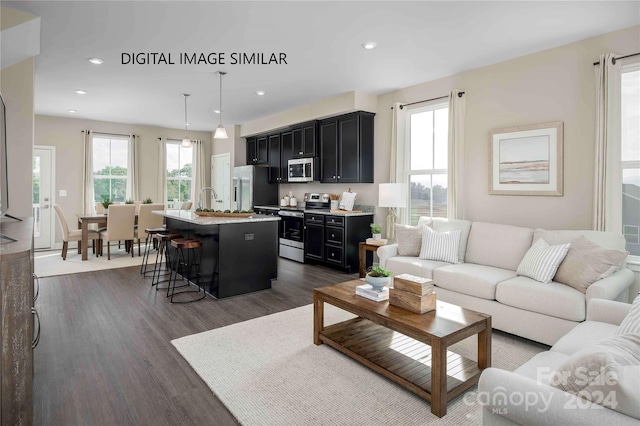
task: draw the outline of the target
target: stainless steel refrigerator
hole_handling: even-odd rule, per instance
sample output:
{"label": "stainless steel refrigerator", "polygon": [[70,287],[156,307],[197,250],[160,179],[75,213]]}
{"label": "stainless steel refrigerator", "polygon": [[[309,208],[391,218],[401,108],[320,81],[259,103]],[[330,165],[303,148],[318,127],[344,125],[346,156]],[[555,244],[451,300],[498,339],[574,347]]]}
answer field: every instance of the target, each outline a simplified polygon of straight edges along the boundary
{"label": "stainless steel refrigerator", "polygon": [[264,167],[248,165],[244,166],[233,167],[233,186],[231,210],[250,210],[257,205],[278,205],[278,184],[268,184],[268,167]]}

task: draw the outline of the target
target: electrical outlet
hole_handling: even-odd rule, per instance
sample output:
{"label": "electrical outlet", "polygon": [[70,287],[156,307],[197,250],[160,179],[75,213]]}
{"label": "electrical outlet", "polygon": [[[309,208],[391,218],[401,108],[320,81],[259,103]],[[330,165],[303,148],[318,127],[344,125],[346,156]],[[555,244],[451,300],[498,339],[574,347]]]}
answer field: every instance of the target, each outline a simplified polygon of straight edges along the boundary
{"label": "electrical outlet", "polygon": [[66,197],[67,195],[67,190],[59,190],[59,196],[62,197]]}

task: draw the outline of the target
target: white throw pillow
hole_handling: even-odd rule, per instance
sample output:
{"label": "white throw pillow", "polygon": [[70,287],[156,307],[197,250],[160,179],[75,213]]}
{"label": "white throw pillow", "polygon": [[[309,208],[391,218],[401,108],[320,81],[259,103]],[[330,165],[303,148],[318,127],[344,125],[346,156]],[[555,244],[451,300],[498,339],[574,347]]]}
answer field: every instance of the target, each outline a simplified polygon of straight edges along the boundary
{"label": "white throw pillow", "polygon": [[626,317],[624,318],[616,332],[617,335],[630,333],[640,335],[640,293],[634,300],[631,308]]}
{"label": "white throw pillow", "polygon": [[517,274],[529,277],[537,281],[544,283],[551,282],[560,264],[565,257],[570,246],[570,243],[558,245],[550,246],[544,239],[540,238],[535,242],[527,252],[517,268]]}
{"label": "white throw pillow", "polygon": [[424,226],[422,233],[422,243],[419,257],[422,259],[441,261],[452,263],[458,263],[458,253],[461,231],[455,230],[446,232],[438,233],[428,226]]}

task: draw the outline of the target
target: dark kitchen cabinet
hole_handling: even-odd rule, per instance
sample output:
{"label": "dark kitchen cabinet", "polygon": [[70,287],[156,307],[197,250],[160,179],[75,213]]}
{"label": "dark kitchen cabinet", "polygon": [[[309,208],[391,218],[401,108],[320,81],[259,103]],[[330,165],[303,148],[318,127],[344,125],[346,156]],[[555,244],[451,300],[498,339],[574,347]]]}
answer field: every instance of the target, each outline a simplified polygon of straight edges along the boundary
{"label": "dark kitchen cabinet", "polygon": [[373,183],[374,161],[373,150],[374,114],[362,111],[320,121],[319,141],[320,141],[321,181],[327,183],[335,182],[350,183]]}
{"label": "dark kitchen cabinet", "polygon": [[309,260],[322,262],[324,259],[324,215],[320,214],[305,214],[305,222],[304,249],[305,261]]}
{"label": "dark kitchen cabinet", "polygon": [[261,136],[251,137],[247,138],[246,143],[246,162],[248,165],[263,164],[268,164],[268,139],[267,135],[259,135]]}
{"label": "dark kitchen cabinet", "polygon": [[361,215],[335,215],[305,214],[305,260],[311,263],[318,263],[344,270],[349,273],[358,269],[359,265],[359,255],[358,250],[359,242],[364,241],[370,236],[370,226],[373,218],[373,214]]}
{"label": "dark kitchen cabinet", "polygon": [[268,165],[269,169],[268,176],[269,183],[279,183],[281,180],[281,136],[278,132],[278,134],[273,134],[268,136]]}
{"label": "dark kitchen cabinet", "polygon": [[294,126],[292,130],[293,138],[293,158],[299,158],[316,157],[317,128],[318,130],[317,121],[309,122]]}
{"label": "dark kitchen cabinet", "polygon": [[293,135],[291,131],[281,133],[281,138],[280,163],[280,183],[288,182],[288,160],[293,157]]}

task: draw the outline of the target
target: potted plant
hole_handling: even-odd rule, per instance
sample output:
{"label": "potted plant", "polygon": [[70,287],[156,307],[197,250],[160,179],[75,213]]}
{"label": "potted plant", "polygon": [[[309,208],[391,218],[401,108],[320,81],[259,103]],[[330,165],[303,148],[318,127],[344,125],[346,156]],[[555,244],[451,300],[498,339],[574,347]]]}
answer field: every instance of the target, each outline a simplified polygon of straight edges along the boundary
{"label": "potted plant", "polygon": [[134,200],[130,199],[126,199],[128,200],[125,200],[125,204],[134,204]]}
{"label": "potted plant", "polygon": [[113,204],[113,203],[108,196],[103,196],[101,204],[103,205],[105,214],[107,214],[109,205]]}
{"label": "potted plant", "polygon": [[142,204],[152,204],[153,202],[153,200],[149,197],[145,199],[142,202]]}
{"label": "potted plant", "polygon": [[372,286],[373,290],[377,291],[381,291],[384,286],[388,286],[390,282],[392,273],[386,269],[378,266],[373,266],[365,276],[365,281]]}
{"label": "potted plant", "polygon": [[382,229],[380,224],[377,224],[373,223],[369,225],[371,226],[370,227],[372,234],[374,240],[380,240],[381,238],[381,231]]}

